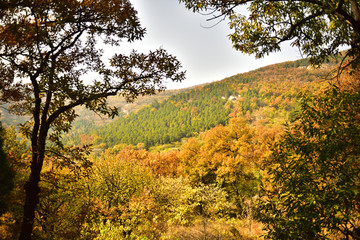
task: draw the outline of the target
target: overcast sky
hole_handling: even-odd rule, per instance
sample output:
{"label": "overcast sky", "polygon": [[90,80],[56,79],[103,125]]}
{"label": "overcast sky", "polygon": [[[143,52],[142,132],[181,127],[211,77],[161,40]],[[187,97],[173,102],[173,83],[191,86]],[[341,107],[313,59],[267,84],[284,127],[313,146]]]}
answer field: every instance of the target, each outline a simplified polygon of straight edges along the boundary
{"label": "overcast sky", "polygon": [[131,0],[138,13],[142,26],[147,29],[147,33],[144,39],[140,42],[133,44],[133,48],[143,51],[154,50],[161,47],[178,58],[187,72],[186,80],[181,83],[167,83],[168,89],[182,88],[224,79],[226,77],[256,69],[260,67],[275,63],[299,59],[301,57],[297,50],[286,46],[280,53],[272,54],[262,59],[257,59],[253,56],[246,55],[233,49],[230,41],[227,36],[230,32],[227,22],[224,21],[217,25],[211,28],[205,28],[213,25],[215,23],[206,21],[209,17],[188,10],[176,0]]}

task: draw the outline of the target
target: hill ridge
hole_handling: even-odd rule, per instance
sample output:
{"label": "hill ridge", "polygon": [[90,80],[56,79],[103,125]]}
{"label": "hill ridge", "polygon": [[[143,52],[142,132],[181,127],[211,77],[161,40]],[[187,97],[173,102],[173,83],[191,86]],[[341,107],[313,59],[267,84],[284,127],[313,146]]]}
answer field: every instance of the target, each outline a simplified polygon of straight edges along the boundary
{"label": "hill ridge", "polygon": [[[179,141],[183,138],[194,136],[219,124],[226,125],[232,115],[240,115],[244,117],[252,124],[276,124],[284,121],[292,115],[296,108],[298,92],[302,89],[307,89],[313,90],[319,87],[320,80],[327,76],[330,68],[320,69],[308,69],[308,59],[303,59],[292,61],[270,65],[247,72],[238,74],[210,83],[179,90],[179,92],[162,99],[154,98],[152,103],[115,120],[105,125],[96,127],[92,126],[90,130],[73,138],[75,144],[95,143],[106,148],[121,144],[143,145],[145,148]],[[328,65],[333,66],[334,62]]]}

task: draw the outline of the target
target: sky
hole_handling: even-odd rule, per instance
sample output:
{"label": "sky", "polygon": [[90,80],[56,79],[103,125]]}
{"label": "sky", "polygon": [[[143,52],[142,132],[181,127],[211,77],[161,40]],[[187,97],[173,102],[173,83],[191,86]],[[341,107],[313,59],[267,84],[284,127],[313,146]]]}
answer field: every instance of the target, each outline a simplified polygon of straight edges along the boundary
{"label": "sky", "polygon": [[160,47],[166,50],[173,55],[181,62],[186,73],[186,80],[180,83],[174,83],[170,81],[166,85],[168,89],[178,89],[215,81],[218,81],[236,74],[250,71],[271,64],[299,59],[302,57],[297,49],[292,48],[288,46],[284,46],[281,52],[271,54],[265,58],[257,59],[253,56],[246,55],[232,48],[231,41],[227,38],[231,32],[225,20],[214,27],[215,22],[210,22],[206,20],[210,17],[198,13],[194,13],[186,8],[176,0],[131,0],[138,13],[142,26],[147,29],[147,33],[142,41],[137,42],[130,45],[133,48],[145,52],[149,50],[154,50]]}

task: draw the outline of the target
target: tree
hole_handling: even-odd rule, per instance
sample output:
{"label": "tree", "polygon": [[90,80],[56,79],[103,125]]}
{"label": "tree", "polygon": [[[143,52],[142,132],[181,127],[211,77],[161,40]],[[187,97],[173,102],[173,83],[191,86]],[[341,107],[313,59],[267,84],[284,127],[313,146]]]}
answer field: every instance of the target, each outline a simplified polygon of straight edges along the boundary
{"label": "tree", "polygon": [[[290,41],[292,46],[298,47],[307,57],[310,57],[310,62],[315,65],[319,65],[325,62],[329,57],[338,55],[340,47],[350,47],[346,54],[356,65],[360,59],[360,9],[359,2],[355,0],[301,0],[297,1],[287,0],[282,1],[266,0],[198,0],[194,1],[186,0],[180,0],[186,7],[195,11],[212,10],[213,15],[212,20],[222,17],[228,17],[230,21],[230,28],[234,31],[229,37],[233,44],[234,48],[248,54],[255,54],[258,59],[271,52],[280,51],[282,42]],[[240,6],[247,7],[247,10],[236,12]]]}
{"label": "tree", "polygon": [[[13,170],[12,170],[5,152],[4,152],[3,148],[4,144],[3,141],[3,137],[0,137],[0,183],[1,181],[0,190],[0,216],[6,209],[6,197],[14,187],[14,174]],[[4,131],[0,123],[0,132],[3,133]]]}
{"label": "tree", "polygon": [[[140,25],[136,11],[128,0],[94,0],[90,1],[72,0],[6,0],[1,3],[0,10],[0,72],[7,73],[1,76],[4,84],[0,88],[1,98],[5,98],[6,93],[15,89],[25,101],[19,102],[11,107],[12,111],[19,114],[30,114],[32,119],[21,125],[22,132],[28,136],[31,142],[32,157],[30,164],[31,173],[25,186],[26,196],[21,234],[19,239],[30,239],[33,226],[36,207],[39,201],[38,197],[40,189],[39,184],[44,158],[50,153],[47,148],[50,139],[53,149],[62,149],[61,133],[69,131],[76,116],[74,106],[84,105],[91,110],[110,116],[117,114],[117,109],[107,105],[106,97],[119,94],[126,97],[127,101],[132,101],[139,95],[153,94],[158,90],[164,90],[163,79],[169,79],[180,82],[184,77],[184,72],[180,71],[181,65],[175,58],[162,49],[145,54],[132,51],[129,55],[115,54],[107,65],[103,59],[103,46],[119,47],[124,40],[130,42],[142,39],[146,30]],[[91,72],[95,79],[91,84],[84,81]],[[25,80],[30,83],[22,83],[18,80]]]}
{"label": "tree", "polygon": [[[63,156],[55,156],[45,160],[44,166],[42,172],[40,186],[41,190],[35,217],[34,229],[32,235],[33,239],[79,239],[86,225],[91,218],[93,213],[94,203],[91,198],[88,182],[93,175],[92,163],[88,160],[88,155],[77,147],[70,147],[79,149],[76,151],[72,150],[70,154],[78,153],[82,156],[69,156],[67,161]],[[76,158],[76,163],[71,162]],[[91,230],[87,234],[91,235]]]}
{"label": "tree", "polygon": [[[3,151],[5,152],[8,163],[12,170],[13,174],[13,187],[4,200],[5,200],[7,207],[6,212],[0,215],[0,239],[16,239],[21,228],[20,223],[22,217],[25,195],[23,187],[29,174],[29,167],[25,159],[29,159],[30,153],[27,140],[17,133],[14,125],[9,128],[4,128],[1,137],[3,141]],[[5,167],[8,172],[9,167]]]}
{"label": "tree", "polygon": [[[159,234],[158,225],[161,225],[160,216],[158,216],[157,206],[153,199],[153,191],[159,187],[158,181],[151,172],[149,168],[145,167],[137,162],[141,160],[142,154],[134,155],[132,151],[126,152],[130,149],[126,149],[117,155],[109,155],[105,153],[94,162],[94,175],[97,176],[90,181],[90,189],[97,202],[97,212],[100,216],[95,222],[99,227],[99,219],[109,223],[111,228],[104,233],[107,235],[99,239],[135,239],[136,234],[142,236],[146,231],[153,236],[148,239],[159,239]],[[117,236],[112,238],[109,235],[117,231]],[[132,157],[127,158],[127,154]]]}
{"label": "tree", "polygon": [[193,185],[199,185],[203,184],[208,185],[215,184],[220,187],[228,194],[228,198],[233,205],[237,208],[234,214],[239,216],[245,216],[245,204],[246,200],[251,199],[256,193],[258,182],[257,175],[258,165],[264,153],[266,153],[265,149],[261,149],[261,144],[257,141],[255,132],[251,127],[247,126],[245,120],[240,118],[231,118],[229,126],[225,126],[220,125],[200,135],[201,139],[191,138],[183,145],[179,155],[181,161],[180,168],[190,179]]}
{"label": "tree", "polygon": [[[346,239],[359,239],[359,161],[359,95],[358,78],[354,78],[358,87],[352,90],[344,90],[335,85],[314,97],[304,96],[297,120],[289,126],[284,135],[272,145],[272,154],[264,165],[262,198],[260,219],[265,225],[268,239],[325,239],[329,236]],[[228,16],[230,20],[230,28],[234,30],[230,37],[235,48],[240,51],[262,57],[266,54],[280,50],[280,44],[286,41],[291,41],[292,46],[298,47],[309,58],[312,65],[320,65],[331,57],[338,55],[341,47],[350,47],[345,56],[350,60],[347,64],[351,66],[352,74],[356,76],[360,57],[360,21],[359,0],[334,0],[330,1],[320,0],[279,1],[275,0],[232,0],[228,1],[216,0],[193,1],[181,0],[187,7],[197,11],[213,9],[219,11],[212,19]],[[240,6],[248,6],[245,16],[234,11]]]}
{"label": "tree", "polygon": [[336,236],[336,239],[360,239],[359,217],[360,201],[360,172],[359,163],[360,155],[359,90],[341,90],[337,87],[331,86],[322,95],[310,97],[305,96],[301,104],[301,110],[295,123],[289,127],[283,136],[273,144],[271,155],[265,163],[266,170],[269,175],[263,183],[260,220],[265,224],[268,239],[325,239]]}

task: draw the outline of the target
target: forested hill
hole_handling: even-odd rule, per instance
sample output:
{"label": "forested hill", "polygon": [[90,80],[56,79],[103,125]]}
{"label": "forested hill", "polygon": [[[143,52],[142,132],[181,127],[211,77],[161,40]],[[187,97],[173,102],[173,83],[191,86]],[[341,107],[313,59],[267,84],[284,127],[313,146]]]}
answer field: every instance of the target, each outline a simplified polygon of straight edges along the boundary
{"label": "forested hill", "polygon": [[[156,95],[151,95],[141,96],[137,98],[135,102],[131,103],[126,102],[125,98],[120,96],[113,96],[108,98],[108,103],[112,106],[117,106],[120,110],[120,114],[113,119],[101,116],[87,109],[83,106],[76,107],[76,112],[78,116],[73,124],[72,132],[65,138],[72,138],[72,136],[76,136],[85,132],[90,128],[108,123],[134,111],[141,109],[141,108],[150,104],[156,100],[160,101],[166,99],[172,95],[187,91],[192,88],[187,89],[169,90],[157,93]],[[14,115],[9,113],[8,108],[9,104],[0,105],[0,121],[6,128],[12,125],[17,126],[22,123],[29,119],[29,116],[20,116]]]}
{"label": "forested hill", "polygon": [[230,115],[243,115],[253,124],[265,125],[282,123],[293,113],[297,103],[297,96],[300,90],[307,89],[311,90],[317,87],[319,80],[323,79],[328,75],[330,66],[320,69],[309,69],[307,59],[293,62],[286,62],[265,67],[246,73],[236,75],[217,82],[197,87],[187,91],[176,94],[164,100],[156,100],[149,105],[109,123],[103,126],[88,126],[87,130],[71,140],[76,144],[93,143],[97,145],[102,144],[109,147],[124,143],[135,145],[143,143],[146,148],[153,146],[179,141],[183,138],[192,136],[220,124],[227,125]]}

